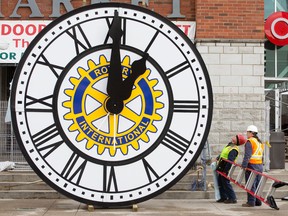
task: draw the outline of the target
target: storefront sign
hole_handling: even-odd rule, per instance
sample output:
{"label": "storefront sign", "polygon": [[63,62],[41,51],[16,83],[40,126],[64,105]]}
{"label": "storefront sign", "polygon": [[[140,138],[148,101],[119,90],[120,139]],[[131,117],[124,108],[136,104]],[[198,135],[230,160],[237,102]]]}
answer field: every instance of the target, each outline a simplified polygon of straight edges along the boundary
{"label": "storefront sign", "polygon": [[265,32],[266,36],[269,40],[272,43],[279,46],[284,46],[288,44],[288,13],[286,12],[276,12],[269,16],[265,24]]}
{"label": "storefront sign", "polygon": [[47,25],[52,21],[0,21],[0,63],[18,63],[23,53],[30,43],[35,36]]}
{"label": "storefront sign", "polygon": [[[0,21],[0,63],[18,63],[24,52],[34,37],[44,28],[51,22],[50,20],[44,21],[46,20],[40,21],[27,21],[29,20],[23,21]],[[176,21],[174,23],[193,41],[195,37],[196,22],[187,21]]]}

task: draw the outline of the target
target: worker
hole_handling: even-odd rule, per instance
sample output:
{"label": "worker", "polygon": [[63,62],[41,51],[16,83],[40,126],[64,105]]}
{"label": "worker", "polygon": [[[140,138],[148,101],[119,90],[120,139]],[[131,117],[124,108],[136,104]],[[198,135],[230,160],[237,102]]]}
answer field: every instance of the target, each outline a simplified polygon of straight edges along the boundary
{"label": "worker", "polygon": [[[232,137],[231,142],[229,142],[227,146],[224,147],[219,157],[216,157],[217,161],[220,161],[222,158],[230,161],[235,162],[239,154],[239,148],[238,146],[245,144],[246,140],[245,136],[241,134],[237,134],[237,135]],[[229,180],[223,176],[222,175],[218,175],[218,182],[220,195],[220,199],[216,201],[219,202],[223,202],[226,204],[232,204],[237,203],[237,198],[233,188]],[[221,167],[221,172],[228,174],[229,171],[231,167],[231,163],[224,163],[224,167]],[[221,166],[220,163],[219,166]]]}
{"label": "worker", "polygon": [[[258,129],[255,125],[251,125],[247,127],[247,141],[245,145],[244,157],[243,158],[242,167],[257,171],[257,172],[262,173],[263,171],[263,159],[264,145],[257,135],[258,133]],[[261,206],[262,202],[249,193],[247,193],[247,202],[241,205],[244,207],[248,207]],[[253,193],[255,192],[258,185],[259,185],[261,176],[257,175],[255,180],[251,188],[251,192]],[[250,175],[251,171],[247,170],[245,172],[245,180],[247,184],[247,182]]]}

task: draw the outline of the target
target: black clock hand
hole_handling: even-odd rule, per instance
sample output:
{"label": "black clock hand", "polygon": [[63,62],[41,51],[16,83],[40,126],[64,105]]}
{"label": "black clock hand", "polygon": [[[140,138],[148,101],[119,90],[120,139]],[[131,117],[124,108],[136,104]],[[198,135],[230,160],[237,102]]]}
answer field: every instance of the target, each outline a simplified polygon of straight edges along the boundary
{"label": "black clock hand", "polygon": [[118,11],[115,11],[114,16],[114,18],[111,27],[109,31],[109,35],[112,39],[113,41],[110,62],[110,67],[108,70],[108,74],[107,91],[109,98],[106,103],[106,108],[110,113],[117,114],[121,112],[123,108],[123,101],[119,96],[119,92],[121,91],[122,85],[122,72],[121,68],[120,47],[120,43],[123,32],[121,28],[121,20],[118,15]]}
{"label": "black clock hand", "polygon": [[113,41],[111,54],[110,63],[110,67],[108,73],[107,94],[108,92],[109,97],[113,98],[117,98],[118,97],[118,93],[121,88],[122,82],[121,60],[120,57],[120,41],[123,34],[123,32],[121,28],[121,20],[118,15],[118,11],[115,11],[114,18],[111,27],[109,31],[109,36],[111,37]]}
{"label": "black clock hand", "polygon": [[146,71],[146,61],[149,56],[148,52],[147,54],[146,52],[143,57],[140,59],[133,62],[131,67],[132,71],[132,73],[123,81],[123,85],[121,95],[121,99],[125,100],[129,98],[131,96],[132,90],[134,84],[136,79]]}

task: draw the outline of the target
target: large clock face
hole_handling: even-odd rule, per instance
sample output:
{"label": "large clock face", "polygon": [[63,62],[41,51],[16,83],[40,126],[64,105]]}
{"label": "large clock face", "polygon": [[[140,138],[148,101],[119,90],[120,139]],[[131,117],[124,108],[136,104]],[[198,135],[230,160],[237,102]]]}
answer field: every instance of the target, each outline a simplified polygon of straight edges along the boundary
{"label": "large clock face", "polygon": [[117,3],[103,3],[80,8],[66,14],[52,22],[31,43],[20,62],[13,82],[11,104],[13,125],[18,142],[24,155],[31,166],[42,179],[56,190],[69,197],[85,203],[108,206],[113,205],[126,205],[140,202],[156,196],[176,183],[188,170],[197,158],[207,138],[212,118],[212,89],[206,68],[195,47],[187,37],[171,22],[152,11],[136,6]]}

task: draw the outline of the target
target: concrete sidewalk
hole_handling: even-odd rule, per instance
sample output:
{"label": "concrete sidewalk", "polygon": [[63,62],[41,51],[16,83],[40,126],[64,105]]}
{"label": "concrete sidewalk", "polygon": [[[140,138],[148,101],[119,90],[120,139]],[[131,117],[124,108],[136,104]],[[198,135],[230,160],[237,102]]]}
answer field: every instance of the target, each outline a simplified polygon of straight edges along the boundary
{"label": "concrete sidewalk", "polygon": [[251,215],[255,216],[259,215],[264,216],[288,216],[288,201],[276,200],[276,202],[280,210],[276,210],[271,208],[266,205],[262,205],[261,207],[246,208],[241,206],[244,200],[239,200],[237,204],[232,204],[216,203],[215,200],[208,199],[194,200],[188,200],[154,199],[138,204],[138,211],[133,213],[132,208],[105,209],[95,208],[93,212],[87,210],[87,205],[68,199],[10,199],[2,199],[0,202],[0,216],[94,216],[98,215],[113,216],[155,216],[153,215],[162,216],[207,216],[247,216]]}

